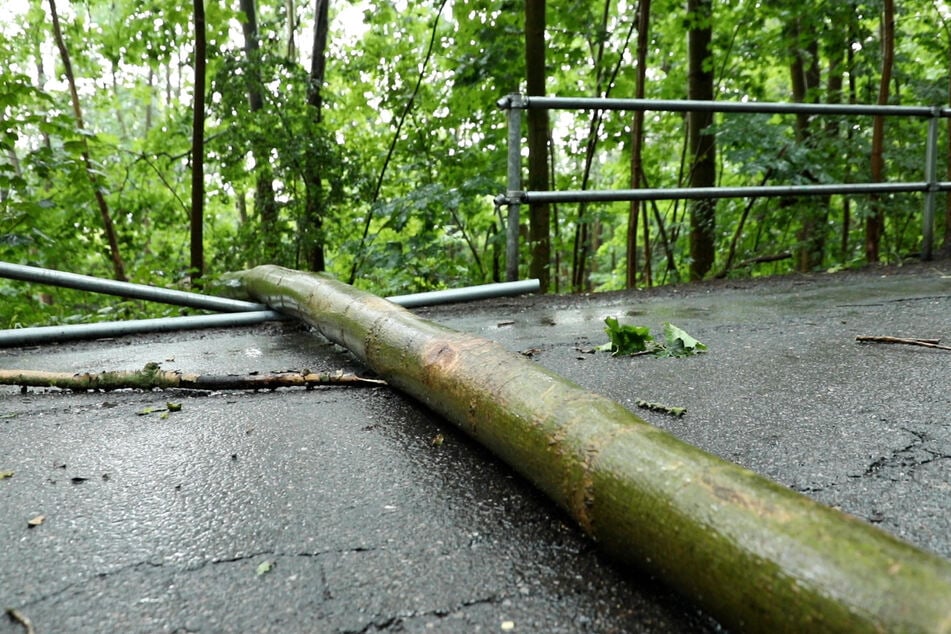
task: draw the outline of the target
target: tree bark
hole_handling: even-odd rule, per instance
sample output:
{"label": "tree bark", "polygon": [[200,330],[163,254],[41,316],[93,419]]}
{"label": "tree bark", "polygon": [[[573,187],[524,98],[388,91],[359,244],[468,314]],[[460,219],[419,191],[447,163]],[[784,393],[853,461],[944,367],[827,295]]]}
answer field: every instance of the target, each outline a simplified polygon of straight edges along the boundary
{"label": "tree bark", "polygon": [[[649,42],[649,32],[650,0],[640,0],[638,4],[637,23],[637,37],[635,91],[635,99],[643,99],[645,94],[647,49]],[[640,201],[631,201],[628,217],[627,243],[626,286],[630,288],[636,287],[637,271],[637,241],[638,219],[640,212]],[[633,115],[631,138],[632,147],[630,180],[632,190],[641,188],[642,158],[645,112],[636,110]],[[651,286],[651,265],[649,255],[649,233],[645,228],[645,248],[644,281],[647,286]]]}
{"label": "tree bark", "polygon": [[[280,228],[278,224],[278,209],[274,191],[273,174],[270,163],[271,146],[258,142],[252,152],[254,157],[256,178],[254,206],[261,223],[262,239],[265,259],[271,261],[278,259],[281,245]],[[263,110],[264,104],[260,74],[260,50],[254,0],[240,0],[240,9],[245,15],[245,20],[241,22],[244,38],[244,47],[248,68],[248,99],[250,111],[254,113]]]}
{"label": "tree bark", "polygon": [[204,129],[206,54],[206,32],[204,0],[194,0],[195,44],[195,57],[194,61],[195,83],[193,109],[192,144],[191,204],[190,217],[190,266],[192,279],[200,278],[204,272],[203,229],[204,194]]}
{"label": "tree bark", "polygon": [[[882,60],[879,90],[877,101],[878,105],[888,105],[889,94],[894,58],[894,0],[884,0],[881,31],[882,43]],[[879,262],[881,240],[884,233],[885,215],[882,201],[878,195],[873,194],[869,196],[871,213],[866,222],[865,245],[866,260],[870,263]],[[875,116],[873,120],[873,127],[870,165],[872,182],[881,182],[884,177],[884,161],[883,154],[885,121],[883,116]]]}
{"label": "tree bark", "polygon": [[[83,134],[82,141],[84,148],[81,155],[92,190],[99,209],[112,261],[114,278],[119,281],[127,280],[115,230],[108,204],[98,179],[93,168],[89,153],[87,138]],[[62,33],[56,7],[55,0],[49,0],[54,37],[62,61],[70,92],[77,129],[81,132],[85,129],[83,116],[69,54]]]}
{"label": "tree bark", "polygon": [[378,387],[386,385],[385,381],[361,377],[354,374],[340,371],[328,372],[316,372],[308,371],[244,375],[214,375],[162,370],[157,363],[151,362],[141,370],[127,371],[110,371],[95,373],[78,373],[23,370],[0,370],[0,384],[37,387],[50,387],[75,391],[131,389],[153,390],[157,389],[210,390],[274,390],[280,388],[302,387],[310,389],[318,386],[341,385],[360,387]]}
{"label": "tree bark", "polygon": [[[525,43],[526,87],[528,96],[542,96],[546,95],[545,40],[546,14],[546,0],[525,0]],[[545,191],[550,189],[548,174],[548,138],[549,118],[548,111],[543,109],[532,109],[527,111],[528,137],[528,190]],[[530,277],[539,279],[542,293],[548,292],[550,284],[550,261],[551,257],[550,232],[550,207],[548,203],[531,203],[529,207],[529,240],[531,252]]]}
{"label": "tree bark", "polygon": [[[572,289],[575,293],[590,290],[589,276],[594,270],[589,271],[588,262],[591,253],[597,250],[596,241],[599,230],[596,219],[587,216],[588,202],[581,200],[578,205],[573,246],[572,271]],[[601,110],[592,110],[585,147],[585,154],[580,189],[584,191],[588,188],[599,136],[602,114]],[[603,63],[606,37],[599,35],[596,42],[588,42],[593,54],[592,62],[596,83],[595,94],[602,97]],[[604,34],[608,33],[608,21],[610,17],[610,0],[605,0],[603,10],[601,23],[593,28],[597,34]]]}
{"label": "tree bark", "polygon": [[[944,226],[945,230],[941,253],[943,257],[951,257],[951,194],[946,194],[945,213],[945,222]],[[951,126],[948,126],[946,134],[946,143],[948,155],[951,156]],[[951,76],[949,76],[948,83],[948,103],[951,107]],[[949,161],[946,170],[946,178],[951,181],[951,161]],[[951,31],[948,32],[949,46],[949,57],[951,57]]]}
{"label": "tree bark", "polygon": [[[799,103],[818,103],[821,76],[819,62],[819,49],[818,36],[814,16],[792,16],[787,27],[787,37],[791,62],[790,69],[793,101]],[[796,263],[798,271],[809,272],[821,267],[824,256],[828,214],[829,197],[814,198],[802,198],[793,196],[781,198],[779,205],[802,218],[797,232]],[[808,147],[813,143],[810,115],[799,112],[796,116],[796,140],[801,146]],[[807,167],[800,171],[801,176],[814,181]]]}
{"label": "tree bark", "polygon": [[[687,0],[687,14],[691,23],[688,33],[688,99],[713,101],[714,95],[714,78],[711,60],[712,20],[712,0]],[[699,199],[690,202],[690,279],[701,280],[713,266],[715,259],[715,220],[716,199]],[[688,117],[688,137],[692,163],[690,174],[690,187],[714,187],[716,183],[716,165],[715,136],[707,130],[713,123],[713,112],[689,112]]]}
{"label": "tree bark", "polygon": [[[305,158],[304,167],[305,205],[303,233],[303,250],[304,260],[310,269],[317,272],[325,270],[324,209],[325,205],[319,157],[313,151]],[[325,80],[326,52],[329,27],[329,0],[317,0],[315,12],[314,38],[307,101],[313,123],[314,144],[322,142],[317,137],[322,118],[322,91]]]}
{"label": "tree bark", "polygon": [[951,563],[916,548],[867,524],[685,443],[649,425],[620,404],[589,392],[499,344],[427,321],[383,299],[323,276],[265,266],[234,274],[253,298],[305,320],[331,341],[344,346],[383,379],[452,421],[541,489],[621,564],[651,572],[707,609],[730,629],[769,632],[824,632],[947,631],[951,620]]}

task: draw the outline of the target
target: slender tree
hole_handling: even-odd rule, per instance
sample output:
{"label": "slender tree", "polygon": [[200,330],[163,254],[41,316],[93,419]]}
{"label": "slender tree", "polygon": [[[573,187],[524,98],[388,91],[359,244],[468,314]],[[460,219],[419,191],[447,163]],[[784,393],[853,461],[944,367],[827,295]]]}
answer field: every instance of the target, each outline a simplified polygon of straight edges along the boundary
{"label": "slender tree", "polygon": [[[325,204],[322,189],[323,185],[319,157],[316,152],[310,151],[305,159],[304,169],[305,205],[304,218],[302,230],[304,235],[304,258],[311,271],[322,271],[326,269],[323,230]],[[322,90],[325,81],[326,53],[329,25],[329,0],[317,0],[315,10],[314,39],[307,100],[315,134],[322,120],[322,109],[323,105]],[[320,141],[315,138],[315,143]]]}
{"label": "slender tree", "polygon": [[[945,212],[945,231],[942,246],[939,252],[943,257],[951,257],[951,195],[946,195]],[[932,4],[936,14],[938,15],[945,37],[945,55],[948,56],[948,62],[951,66],[951,23],[944,16],[937,0],[933,0]],[[946,135],[946,144],[948,155],[951,156],[951,126],[948,125]],[[947,100],[949,105],[951,105],[951,75],[949,75],[947,89]],[[951,181],[951,161],[948,161],[946,169],[946,178]]]}
{"label": "slender tree", "polygon": [[[635,98],[643,99],[645,95],[646,71],[646,62],[649,37],[650,0],[639,0],[637,16],[637,42],[635,88]],[[627,288],[632,288],[636,285],[637,269],[637,241],[638,219],[641,209],[640,201],[631,201],[628,219],[627,244],[626,282]],[[634,111],[631,135],[631,189],[637,189],[641,187],[642,160],[644,133],[644,111]],[[645,212],[645,247],[644,280],[646,285],[651,285],[651,273],[649,234]]]}
{"label": "slender tree", "polygon": [[204,272],[204,248],[203,229],[204,207],[204,127],[206,60],[206,32],[204,0],[194,0],[195,55],[194,60],[195,85],[194,92],[192,139],[192,169],[190,226],[191,232],[190,265],[192,278],[200,278]]}
{"label": "slender tree", "polygon": [[[894,61],[894,39],[895,17],[893,0],[883,0],[883,6],[881,28],[881,43],[882,55],[880,79],[877,103],[881,105],[887,105],[889,101],[889,91]],[[879,262],[881,240],[884,233],[885,215],[881,199],[873,194],[870,198],[871,213],[866,221],[865,244],[866,260],[870,262]],[[883,116],[875,116],[873,120],[872,141],[870,165],[871,169],[871,181],[880,183],[884,177],[884,159],[883,154],[885,121]]]}
{"label": "slender tree", "polygon": [[100,212],[107,241],[109,245],[113,269],[113,273],[116,280],[125,281],[126,277],[124,265],[120,252],[111,213],[96,171],[93,167],[90,156],[87,138],[83,133],[85,126],[74,75],[69,53],[62,32],[56,7],[55,0],[49,0],[54,38],[61,57],[70,93],[77,128],[80,132],[83,149],[81,154],[87,176]]}
{"label": "slender tree", "polygon": [[[789,48],[792,100],[798,103],[817,103],[819,98],[821,74],[820,69],[818,34],[814,17],[800,8],[801,13],[792,14],[787,25],[787,44]],[[788,197],[780,200],[780,206],[794,211],[802,218],[797,233],[797,268],[803,272],[811,271],[822,264],[825,246],[826,223],[828,216],[828,197],[818,200],[811,198],[804,200],[797,197]],[[799,113],[796,117],[796,141],[800,146],[807,147],[813,143],[809,114]],[[815,180],[810,171],[804,168],[799,175],[809,180]]]}
{"label": "slender tree", "polygon": [[[544,96],[546,91],[545,48],[546,0],[525,0],[525,41],[526,87],[529,96]],[[528,110],[528,190],[541,191],[550,189],[548,174],[548,140],[549,119],[547,110]],[[531,247],[530,275],[539,279],[542,291],[547,293],[550,283],[550,264],[551,252],[550,229],[550,206],[546,203],[532,203],[530,207],[529,239]]]}
{"label": "slender tree", "polygon": [[[588,264],[590,252],[595,249],[593,245],[597,232],[594,219],[588,217],[587,211],[588,205],[587,201],[581,201],[578,206],[573,247],[572,278],[572,288],[576,293],[588,289]],[[611,4],[610,0],[605,0],[600,24],[596,28],[597,37],[588,45],[592,52],[592,64],[596,82],[595,94],[600,96],[608,90],[605,85],[604,58]],[[585,147],[585,154],[581,180],[581,191],[588,188],[600,133],[602,114],[601,110],[594,110],[591,114]]]}
{"label": "slender tree", "polygon": [[[260,141],[253,150],[256,176],[255,185],[255,210],[261,223],[265,259],[276,260],[280,250],[280,232],[278,224],[278,211],[273,182],[273,171],[270,164],[270,146]],[[260,66],[260,49],[255,0],[240,0],[240,8],[246,18],[242,22],[245,53],[249,69],[247,82],[248,102],[252,117],[264,108],[263,86],[258,70]]]}
{"label": "slender tree", "polygon": [[[690,26],[688,32],[688,99],[712,101],[714,97],[714,78],[711,47],[713,28],[712,0],[687,0],[687,12]],[[716,200],[710,198],[691,201],[690,208],[690,279],[701,280],[714,264],[715,256]],[[713,122],[713,113],[693,111],[687,117],[689,150],[692,161],[689,181],[691,187],[714,187],[716,183],[716,158],[715,137],[709,129]]]}

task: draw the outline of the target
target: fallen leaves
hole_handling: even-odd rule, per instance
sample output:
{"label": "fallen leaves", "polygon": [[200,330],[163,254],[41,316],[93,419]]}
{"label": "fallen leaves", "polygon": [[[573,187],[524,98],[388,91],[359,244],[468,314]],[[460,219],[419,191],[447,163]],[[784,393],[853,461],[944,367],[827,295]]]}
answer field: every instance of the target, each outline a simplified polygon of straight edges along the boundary
{"label": "fallen leaves", "polygon": [[33,528],[41,525],[45,522],[46,516],[41,514],[35,516],[27,521],[28,528]]}
{"label": "fallen leaves", "polygon": [[698,354],[706,351],[708,347],[680,328],[668,322],[663,323],[663,340],[656,339],[646,326],[622,325],[615,317],[607,317],[604,321],[606,325],[605,331],[610,341],[595,349],[599,351],[609,351],[614,356],[648,354],[661,357],[683,357]]}
{"label": "fallen leaves", "polygon": [[8,479],[13,477],[15,473],[14,471],[0,471],[0,480]]}
{"label": "fallen leaves", "polygon": [[682,407],[669,406],[661,403],[651,402],[642,399],[638,399],[634,401],[637,407],[657,412],[671,415],[677,417],[683,417],[686,413],[686,408]]}
{"label": "fallen leaves", "polygon": [[167,402],[165,407],[157,406],[148,406],[136,412],[136,415],[145,416],[155,413],[161,413],[160,419],[164,420],[169,418],[169,413],[182,411],[182,403],[171,402]]}
{"label": "fallen leaves", "polygon": [[268,560],[262,562],[257,566],[256,571],[257,576],[262,576],[272,571],[276,565],[276,562]]}

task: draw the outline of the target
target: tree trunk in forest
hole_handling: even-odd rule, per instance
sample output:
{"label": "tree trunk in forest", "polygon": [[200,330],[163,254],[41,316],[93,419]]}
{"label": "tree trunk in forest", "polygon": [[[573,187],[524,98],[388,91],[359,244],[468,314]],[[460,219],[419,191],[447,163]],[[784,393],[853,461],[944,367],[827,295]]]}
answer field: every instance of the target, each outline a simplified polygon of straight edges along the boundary
{"label": "tree trunk in forest", "polygon": [[190,221],[190,266],[192,279],[200,278],[204,272],[203,227],[204,195],[204,130],[206,55],[206,30],[204,6],[204,0],[194,0],[195,44],[194,64],[195,80],[193,111],[192,142],[191,204]]}
{"label": "tree trunk in forest", "polygon": [[[819,62],[819,48],[815,22],[812,16],[793,16],[787,28],[787,34],[790,57],[790,71],[793,101],[799,103],[817,103],[821,78]],[[821,266],[824,256],[829,197],[802,199],[798,197],[784,197],[780,202],[780,207],[801,215],[797,237],[797,269],[802,272],[810,272]],[[796,139],[801,146],[809,146],[812,142],[812,131],[810,127],[810,115],[799,113],[796,117]],[[809,168],[801,170],[800,175],[814,181]]]}
{"label": "tree trunk in forest", "polygon": [[[856,28],[854,15],[849,17],[847,31],[847,38],[846,61],[848,73],[848,103],[855,105],[858,101],[857,92],[855,51],[853,45],[856,39]],[[846,264],[851,258],[850,240],[852,213],[852,199],[846,195],[843,200],[843,213],[842,230],[840,244],[841,261]],[[854,136],[853,126],[849,125],[846,132],[848,147],[851,147]],[[845,168],[845,182],[849,182],[852,169],[847,161]]]}
{"label": "tree trunk in forest", "polygon": [[126,281],[126,276],[116,234],[109,207],[90,158],[87,139],[83,132],[85,127],[74,75],[68,50],[63,37],[56,7],[55,0],[49,0],[54,37],[63,65],[69,88],[77,128],[81,134],[83,149],[81,155],[87,176],[100,212],[104,230],[109,247],[112,262],[114,278],[119,281]]}
{"label": "tree trunk in forest", "polygon": [[[297,49],[295,37],[297,27],[296,14],[296,8],[294,0],[285,0],[285,9],[287,24],[287,50],[286,57],[293,65],[297,60]],[[318,0],[318,5],[315,12],[318,16],[321,10],[319,5],[325,0]]]}
{"label": "tree trunk in forest", "polygon": [[[637,23],[637,37],[635,91],[635,99],[643,99],[645,95],[646,63],[649,35],[650,0],[640,0],[638,4]],[[628,219],[627,241],[626,286],[630,288],[636,287],[637,269],[637,240],[638,220],[641,205],[639,201],[631,201]],[[632,190],[641,188],[642,156],[645,112],[636,110],[633,116],[631,136],[632,147],[630,180]],[[647,256],[649,245],[648,239],[649,233],[645,228],[645,285],[651,286],[649,256]]]}
{"label": "tree trunk in forest", "polygon": [[345,347],[387,382],[446,417],[537,486],[572,517],[618,564],[649,572],[704,607],[725,625],[738,631],[785,632],[947,632],[951,617],[951,562],[922,551],[866,523],[687,444],[651,426],[623,406],[592,393],[496,343],[421,319],[399,306],[326,277],[267,265],[233,275],[254,299],[303,319],[330,340]]}
{"label": "tree trunk in forest", "polygon": [[[528,96],[542,96],[546,95],[545,40],[546,18],[546,0],[525,0],[525,45],[526,87]],[[551,272],[550,207],[548,203],[530,203],[529,208],[529,241],[531,252],[530,277],[539,279],[542,293],[549,292]],[[550,189],[548,174],[548,140],[549,117],[547,109],[529,109],[527,113],[528,132],[527,139],[529,153],[528,162],[528,190],[545,191]]]}
{"label": "tree trunk in forest", "polygon": [[[688,99],[713,101],[714,96],[714,77],[711,59],[712,21],[712,0],[687,0],[687,13],[690,26],[688,33]],[[690,202],[690,279],[695,280],[702,279],[714,264],[715,254],[716,199],[698,199]],[[714,187],[716,183],[716,165],[715,136],[708,129],[714,122],[713,112],[689,112],[688,117],[688,132],[689,150],[692,160],[689,183],[691,187]]]}
{"label": "tree trunk in forest", "polygon": [[155,74],[153,67],[150,62],[146,82],[148,97],[145,107],[145,117],[143,133],[143,138],[147,137],[152,127],[153,113],[154,109],[153,104],[153,98]]}
{"label": "tree trunk in forest", "polygon": [[[272,147],[258,142],[252,150],[255,163],[256,182],[254,203],[255,211],[261,222],[263,253],[266,260],[274,261],[279,257],[281,236],[278,221],[278,211],[273,184],[273,172],[270,165],[270,152]],[[249,71],[247,80],[249,107],[252,113],[262,111],[264,103],[259,68],[261,62],[255,4],[254,0],[239,0],[240,9],[245,15],[245,20],[241,22],[244,38],[244,48]]]}
{"label": "tree trunk in forest", "polygon": [[[884,0],[881,30],[882,62],[878,97],[877,101],[878,105],[888,105],[889,94],[894,58],[894,0]],[[883,203],[877,194],[869,195],[870,213],[866,221],[865,246],[866,260],[870,263],[878,262],[880,258],[880,247],[885,225],[885,214]],[[883,156],[884,136],[884,116],[875,116],[873,122],[872,141],[870,163],[872,183],[882,182],[884,177],[884,160]]]}
{"label": "tree trunk in forest", "polygon": [[[589,270],[588,261],[591,253],[597,252],[596,242],[598,233],[595,220],[587,216],[588,201],[579,201],[578,207],[573,247],[572,270],[572,288],[575,293],[590,290],[589,277],[593,270]],[[585,156],[580,188],[583,192],[588,188],[599,136],[602,114],[601,110],[592,110],[585,147]],[[596,79],[595,95],[602,96],[603,76],[603,64],[605,37],[598,37],[596,44],[589,42],[589,47],[595,51],[592,61]],[[596,28],[596,33],[607,33],[610,14],[610,0],[605,0],[601,23]]]}
{"label": "tree trunk in forest", "polygon": [[[941,252],[943,257],[951,257],[951,194],[946,194],[945,219],[945,230]],[[947,129],[947,148],[948,156],[951,156],[951,124]],[[951,107],[951,76],[949,76],[948,85],[948,103]],[[951,161],[949,161],[947,167],[946,176],[947,180],[951,180]],[[949,33],[949,55],[951,55],[951,33]],[[951,63],[951,58],[948,62]]]}
{"label": "tree trunk in forest", "polygon": [[[326,269],[323,228],[325,207],[320,160],[317,152],[311,152],[305,159],[304,168],[305,206],[302,230],[303,257],[309,268],[314,271],[322,271]],[[317,0],[315,12],[314,39],[307,100],[313,122],[314,143],[320,143],[319,128],[322,121],[322,92],[325,79],[326,51],[329,27],[329,0]]]}

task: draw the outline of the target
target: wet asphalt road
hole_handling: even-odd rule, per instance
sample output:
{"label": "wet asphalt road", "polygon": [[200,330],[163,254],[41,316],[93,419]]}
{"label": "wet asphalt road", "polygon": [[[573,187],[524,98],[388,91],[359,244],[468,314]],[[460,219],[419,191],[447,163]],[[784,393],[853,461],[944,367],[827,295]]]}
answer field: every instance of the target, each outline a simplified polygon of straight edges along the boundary
{"label": "wet asphalt road", "polygon": [[[20,609],[43,632],[372,632],[376,631],[657,632],[717,631],[716,623],[645,576],[622,574],[557,510],[510,470],[421,406],[385,388],[329,388],[252,393],[121,392],[78,394],[0,386],[0,470],[15,473],[0,482],[0,607]],[[716,284],[593,296],[502,299],[416,311],[453,327],[493,338],[580,383],[633,408],[635,398],[688,407],[683,419],[637,410],[645,419],[695,444],[951,559],[951,353],[914,347],[855,343],[855,335],[886,335],[951,339],[951,267],[932,266],[894,272],[787,278],[767,283]],[[83,371],[141,368],[148,361],[191,372],[240,373],[304,368],[361,370],[345,351],[291,323],[250,328],[150,335],[31,349],[0,350],[0,368]],[[710,346],[707,354],[686,359],[615,358],[589,350],[605,340],[602,319],[610,315],[657,330],[670,320]],[[170,401],[182,404],[181,412],[139,414]],[[21,625],[0,617],[0,634],[26,631]],[[44,515],[43,524],[29,529],[27,520]]]}

